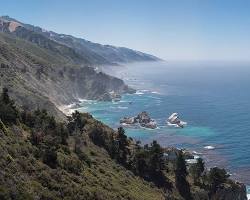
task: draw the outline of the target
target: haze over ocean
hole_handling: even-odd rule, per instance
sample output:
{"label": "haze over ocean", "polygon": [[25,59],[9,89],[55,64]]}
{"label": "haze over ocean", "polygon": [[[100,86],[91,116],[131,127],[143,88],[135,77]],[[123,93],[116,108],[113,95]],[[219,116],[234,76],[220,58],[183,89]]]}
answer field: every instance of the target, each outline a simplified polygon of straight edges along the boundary
{"label": "haze over ocean", "polygon": [[[125,0],[73,0],[24,0],[0,1],[0,61],[3,114],[1,118],[3,137],[2,147],[4,155],[0,162],[4,165],[1,192],[10,196],[29,195],[43,198],[44,194],[55,198],[63,196],[90,197],[110,195],[115,198],[141,198],[141,191],[148,191],[154,200],[157,196],[145,189],[137,189],[157,186],[157,193],[164,193],[164,198],[179,195],[186,199],[190,199],[192,195],[210,198],[221,196],[242,199],[241,195],[245,197],[245,185],[250,200],[250,65],[250,0]],[[188,150],[196,156],[201,156],[208,168],[217,166],[227,170],[213,169],[209,172],[202,173],[203,167],[201,162],[194,166],[188,165],[187,171],[180,151],[176,164],[170,169],[170,162],[162,162],[166,153],[156,143],[150,148],[139,148],[124,139],[123,131],[116,135],[111,129],[107,135],[106,128],[95,129],[101,124],[81,114],[72,117],[72,121],[58,125],[52,117],[48,117],[44,109],[54,114],[55,119],[67,118],[59,111],[74,111],[73,106],[81,112],[89,112],[98,120],[115,129],[121,126],[120,119],[135,116],[145,110],[157,123],[157,129],[149,129],[123,125],[128,136],[147,145],[155,140],[164,147],[175,147]],[[177,111],[180,119],[188,123],[184,128],[169,127],[166,122],[169,116]],[[114,97],[109,92],[114,89],[118,96],[129,91],[126,85],[112,76],[118,77],[138,92],[131,94],[123,94],[120,101],[103,101]],[[42,163],[48,166],[44,171],[46,182],[40,177]],[[18,112],[9,99],[8,90],[10,96],[23,111]],[[78,97],[102,100],[101,101],[81,99],[76,103]],[[245,184],[225,178],[228,171],[230,177]],[[25,111],[39,108],[33,115]],[[131,63],[139,61],[157,61],[162,62]],[[126,172],[124,167],[128,168],[135,175]],[[25,141],[20,138],[20,133],[24,133]],[[52,182],[51,188],[47,184],[51,178]],[[103,154],[101,148],[106,148],[107,152]],[[53,177],[55,169],[58,176]],[[104,187],[108,182],[111,187]],[[146,180],[140,182],[140,177]],[[22,160],[22,156],[29,158]],[[150,180],[150,184],[143,183]]]}
{"label": "haze over ocean", "polygon": [[[224,167],[229,170],[233,177],[250,185],[250,151],[249,147],[250,135],[250,107],[249,103],[250,97],[249,89],[250,81],[250,69],[248,63],[196,62],[162,62],[160,63],[147,63],[135,64],[116,69],[111,72],[111,68],[106,70],[117,76],[121,77],[131,86],[138,89],[137,93],[132,95],[124,95],[120,102],[102,102],[88,101],[84,102],[81,111],[92,113],[95,117],[113,127],[118,127],[120,119],[125,116],[133,116],[144,110],[148,112],[152,118],[157,120],[159,128],[155,130],[126,128],[127,135],[140,140],[144,143],[150,142],[155,139],[165,146],[171,145],[182,148],[186,148],[201,153],[207,162],[209,166],[217,166]],[[181,118],[188,123],[187,127],[183,129],[173,128],[168,127],[165,122],[169,115],[174,112],[178,112]],[[214,146],[215,150],[207,150],[203,148],[209,145]]]}

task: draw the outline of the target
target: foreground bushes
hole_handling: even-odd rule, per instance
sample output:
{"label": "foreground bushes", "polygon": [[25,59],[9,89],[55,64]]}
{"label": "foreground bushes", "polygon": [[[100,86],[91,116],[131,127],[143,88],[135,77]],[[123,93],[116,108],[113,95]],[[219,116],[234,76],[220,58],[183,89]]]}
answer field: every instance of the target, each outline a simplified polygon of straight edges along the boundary
{"label": "foreground bushes", "polygon": [[[66,196],[69,199],[136,199],[131,197],[131,191],[123,190],[126,184],[133,184],[141,180],[135,177],[135,175],[153,184],[146,190],[154,192],[154,186],[161,188],[165,193],[165,199],[171,199],[175,193],[175,198],[192,199],[196,194],[196,199],[200,195],[211,198],[220,191],[221,191],[226,184],[231,187],[231,185],[238,189],[233,182],[228,181],[228,175],[224,169],[213,168],[208,171],[205,170],[203,161],[199,158],[198,163],[187,167],[182,151],[178,152],[177,159],[171,162],[167,160],[164,154],[164,150],[155,140],[149,145],[140,146],[140,142],[135,142],[126,136],[123,128],[119,128],[117,132],[97,121],[90,115],[76,112],[68,118],[68,122],[58,122],[44,110],[37,110],[32,112],[24,111],[19,111],[15,106],[14,102],[8,97],[8,90],[4,89],[0,99],[0,150],[2,154],[0,156],[0,167],[4,170],[5,174],[0,174],[0,199],[32,199],[37,192],[40,199],[61,199]],[[33,177],[29,181],[23,182],[23,177]],[[111,158],[121,165],[114,167]],[[148,195],[148,199],[154,199],[154,196],[151,198],[147,191],[142,191]],[[113,191],[117,184],[123,186]],[[125,173],[123,178],[115,175]],[[87,182],[90,178],[92,184],[89,186]],[[161,192],[153,193],[162,197]],[[147,184],[141,182],[138,187]],[[195,195],[193,193],[193,188],[197,189]],[[139,192],[133,192],[134,198]],[[31,187],[33,191],[26,189]],[[126,169],[131,171],[126,173]],[[130,178],[134,182],[129,182]],[[6,185],[15,187],[5,187]],[[139,194],[138,199],[142,199]]]}

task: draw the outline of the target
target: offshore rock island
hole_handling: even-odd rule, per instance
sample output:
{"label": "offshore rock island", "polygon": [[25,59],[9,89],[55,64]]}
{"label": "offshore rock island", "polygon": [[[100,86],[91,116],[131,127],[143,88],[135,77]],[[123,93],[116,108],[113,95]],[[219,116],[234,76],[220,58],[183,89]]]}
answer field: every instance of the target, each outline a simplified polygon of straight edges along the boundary
{"label": "offshore rock island", "polygon": [[153,129],[157,128],[157,124],[155,120],[151,119],[149,115],[146,111],[144,111],[140,113],[137,116],[133,117],[124,117],[124,118],[120,120],[120,124],[125,125],[140,125],[142,127]]}
{"label": "offshore rock island", "polygon": [[[246,200],[246,186],[236,181],[231,180],[226,170],[216,167],[206,169],[204,161],[199,157],[196,162],[186,163],[186,159],[193,159],[192,155],[181,149],[161,147],[157,141],[144,145],[128,137],[122,127],[114,130],[86,113],[75,112],[71,115],[67,115],[60,110],[60,106],[76,103],[80,99],[105,100],[112,100],[119,99],[122,94],[136,92],[120,79],[111,76],[94,70],[95,66],[108,64],[115,65],[122,62],[145,61],[155,61],[160,60],[151,55],[125,48],[97,44],[78,38],[45,30],[41,28],[23,23],[9,17],[5,16],[0,18],[0,86],[1,90],[0,99],[0,199],[6,200],[13,199],[47,199],[51,200],[66,199],[102,200],[106,199],[149,200],[162,200],[166,199],[175,200],[210,200]],[[138,123],[144,127],[156,129],[156,125],[146,112],[142,112],[135,117],[122,119],[121,123]]]}

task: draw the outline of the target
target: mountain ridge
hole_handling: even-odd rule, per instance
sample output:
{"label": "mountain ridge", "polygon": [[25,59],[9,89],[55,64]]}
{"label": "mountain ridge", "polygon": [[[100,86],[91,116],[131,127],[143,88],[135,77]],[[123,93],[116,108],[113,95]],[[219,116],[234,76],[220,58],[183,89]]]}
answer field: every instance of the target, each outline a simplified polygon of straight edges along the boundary
{"label": "mountain ridge", "polygon": [[[161,59],[155,56],[135,50],[130,49],[125,47],[118,47],[111,45],[104,45],[86,40],[82,38],[75,37],[71,35],[57,33],[53,31],[48,31],[40,27],[28,24],[23,23],[19,21],[8,16],[1,16],[0,21],[5,21],[5,23],[9,23],[14,22],[20,24],[20,26],[17,26],[14,30],[12,29],[11,33],[15,33],[19,29],[25,29],[36,33],[42,35],[47,38],[71,48],[80,55],[84,55],[92,61],[92,64],[96,64],[98,65],[103,64],[116,65],[120,63],[138,62],[143,61],[160,61]],[[2,31],[7,31],[11,28],[7,25],[4,30],[2,27]],[[22,35],[16,34],[17,36],[22,37]],[[0,26],[1,29],[1,23]]]}
{"label": "mountain ridge", "polygon": [[[167,155],[166,149],[161,147],[156,141],[144,146],[125,135],[124,128],[120,128],[116,131],[94,118],[89,114],[76,112],[67,117],[59,111],[59,106],[76,102],[80,98],[100,100],[112,93],[119,94],[136,92],[127,86],[122,80],[97,71],[92,67],[98,62],[92,62],[94,54],[81,54],[82,48],[78,50],[55,41],[38,32],[23,28],[18,22],[0,21],[0,87],[3,91],[0,96],[0,148],[1,152],[0,159],[0,199],[8,200],[25,199],[47,199],[51,200],[68,199],[94,199],[98,200],[111,199],[140,199],[207,200],[246,200],[246,185],[230,180],[225,169],[213,168],[207,171],[202,160],[192,166],[187,166],[184,155],[183,150],[174,149],[169,152],[177,157],[173,160]],[[99,57],[94,58],[100,61]]]}
{"label": "mountain ridge", "polygon": [[[126,85],[123,81],[119,79],[100,72],[96,72],[94,68],[90,66],[89,62],[85,62],[79,57],[75,57],[75,54],[68,55],[68,53],[73,51],[66,51],[67,49],[61,49],[57,50],[58,46],[50,46],[54,44],[48,39],[48,46],[38,45],[36,43],[17,37],[11,33],[0,32],[0,77],[0,88],[5,87],[9,89],[11,97],[17,102],[20,107],[25,107],[30,109],[45,108],[52,114],[57,117],[60,116],[63,118],[64,114],[59,110],[59,106],[72,103],[77,102],[79,98],[84,99],[93,99],[97,100],[113,91],[116,93],[121,94],[127,92],[132,92],[133,90]],[[37,41],[39,42],[41,38],[40,35]],[[63,55],[67,53],[67,57]]]}

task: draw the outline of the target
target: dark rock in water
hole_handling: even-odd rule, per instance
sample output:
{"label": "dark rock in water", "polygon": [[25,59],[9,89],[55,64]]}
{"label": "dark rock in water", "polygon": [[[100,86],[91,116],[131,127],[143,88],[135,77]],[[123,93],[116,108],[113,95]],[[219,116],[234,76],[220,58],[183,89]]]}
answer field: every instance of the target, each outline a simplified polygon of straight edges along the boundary
{"label": "dark rock in water", "polygon": [[135,120],[139,122],[137,123],[141,123],[139,124],[144,123],[145,124],[150,122],[151,119],[149,115],[146,111],[142,111],[144,112],[139,113],[135,119],[137,119]]}
{"label": "dark rock in water", "polygon": [[121,122],[119,123],[124,124],[128,124],[129,125],[137,123],[136,122],[134,117],[125,117],[119,121]]}
{"label": "dark rock in water", "polygon": [[148,123],[142,123],[141,126],[147,128],[153,129],[157,128],[157,125],[155,121],[153,120],[152,120]]}
{"label": "dark rock in water", "polygon": [[125,117],[122,119],[120,121],[121,124],[127,124],[129,125],[138,124],[143,127],[153,129],[157,128],[157,122],[156,124],[155,120],[151,119],[148,113],[144,111],[140,113],[135,117]]}
{"label": "dark rock in water", "polygon": [[180,120],[178,114],[179,113],[174,113],[168,118],[167,123],[170,125],[176,125],[177,127],[184,128],[184,125],[188,124],[187,123],[183,121]]}

